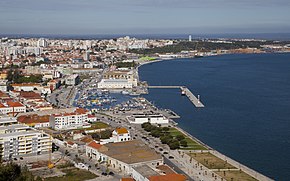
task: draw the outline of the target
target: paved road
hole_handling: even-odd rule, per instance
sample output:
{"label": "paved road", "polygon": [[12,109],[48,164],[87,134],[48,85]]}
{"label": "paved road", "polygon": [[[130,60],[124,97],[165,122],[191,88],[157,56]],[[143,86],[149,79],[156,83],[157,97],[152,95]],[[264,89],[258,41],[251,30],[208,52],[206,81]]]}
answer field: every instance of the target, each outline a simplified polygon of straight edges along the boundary
{"label": "paved road", "polygon": [[[69,154],[67,155],[70,155],[65,157],[69,159],[70,160],[76,162],[79,160],[77,159],[81,159],[84,164],[91,167],[90,168],[89,171],[99,176],[98,179],[105,180],[109,179],[107,180],[119,180],[125,176],[123,175],[118,174],[115,170],[114,172],[113,170],[114,176],[103,176],[102,173],[107,171],[107,168],[105,164],[99,164],[96,160],[92,160],[87,157],[86,157],[84,153],[82,154],[78,153],[78,150],[74,149],[72,149],[59,145],[58,144],[59,148],[60,146],[59,151],[64,155],[66,151],[67,150]],[[111,168],[110,171],[112,171]]]}
{"label": "paved road", "polygon": [[191,178],[189,178],[191,177],[182,170],[174,163],[169,159],[165,157],[164,158],[164,163],[171,167],[173,170],[180,174],[186,175],[190,181],[195,181]]}

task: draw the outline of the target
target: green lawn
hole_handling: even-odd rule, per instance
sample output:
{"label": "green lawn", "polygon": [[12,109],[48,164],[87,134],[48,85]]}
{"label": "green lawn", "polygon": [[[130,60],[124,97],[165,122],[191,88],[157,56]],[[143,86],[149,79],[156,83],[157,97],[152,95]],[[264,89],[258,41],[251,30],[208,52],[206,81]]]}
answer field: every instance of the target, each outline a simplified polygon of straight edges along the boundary
{"label": "green lawn", "polygon": [[77,168],[69,168],[67,169],[62,169],[61,171],[65,173],[66,173],[66,175],[61,177],[54,177],[46,178],[45,181],[64,181],[62,180],[69,181],[81,181],[86,180],[93,179],[99,176],[93,174],[90,172],[85,170],[81,170]]}
{"label": "green lawn", "polygon": [[88,130],[103,129],[107,128],[110,126],[108,124],[101,122],[93,122],[92,124],[91,122],[91,127],[89,128],[82,128],[77,130]]}
{"label": "green lawn", "polygon": [[184,136],[188,146],[183,148],[181,148],[179,149],[186,150],[207,150],[207,148],[206,148],[197,142],[193,140],[187,136],[185,135],[175,128],[170,128],[169,130],[170,136],[171,134],[174,138],[175,137],[179,135],[183,135]]}
{"label": "green lawn", "polygon": [[101,122],[95,122],[91,124],[91,128],[98,129],[108,128],[110,126],[108,124]]}
{"label": "green lawn", "polygon": [[141,57],[140,60],[147,61],[147,60],[150,61],[156,60],[157,59],[152,57],[146,56],[145,57]]}

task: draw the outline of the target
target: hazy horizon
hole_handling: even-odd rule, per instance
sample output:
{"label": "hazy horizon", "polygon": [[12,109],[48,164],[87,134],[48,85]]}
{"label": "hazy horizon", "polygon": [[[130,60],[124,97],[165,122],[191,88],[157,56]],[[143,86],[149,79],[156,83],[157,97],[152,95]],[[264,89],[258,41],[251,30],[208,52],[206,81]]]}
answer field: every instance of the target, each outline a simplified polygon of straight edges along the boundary
{"label": "hazy horizon", "polygon": [[290,33],[290,2],[285,0],[248,0],[242,1],[220,0],[133,0],[101,0],[93,1],[85,0],[81,1],[73,0],[64,0],[60,1],[54,0],[25,0],[0,0],[0,23],[1,25],[0,34],[61,34],[66,35],[80,34],[84,35],[89,34],[186,34],[215,34],[228,33],[232,34],[253,33]]}

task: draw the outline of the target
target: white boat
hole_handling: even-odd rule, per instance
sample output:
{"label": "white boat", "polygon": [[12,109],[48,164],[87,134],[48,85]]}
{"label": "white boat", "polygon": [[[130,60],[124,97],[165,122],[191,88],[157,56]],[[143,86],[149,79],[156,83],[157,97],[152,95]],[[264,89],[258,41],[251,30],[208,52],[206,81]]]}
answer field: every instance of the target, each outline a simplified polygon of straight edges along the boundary
{"label": "white boat", "polygon": [[122,91],[121,93],[125,95],[128,95],[130,93],[127,91]]}

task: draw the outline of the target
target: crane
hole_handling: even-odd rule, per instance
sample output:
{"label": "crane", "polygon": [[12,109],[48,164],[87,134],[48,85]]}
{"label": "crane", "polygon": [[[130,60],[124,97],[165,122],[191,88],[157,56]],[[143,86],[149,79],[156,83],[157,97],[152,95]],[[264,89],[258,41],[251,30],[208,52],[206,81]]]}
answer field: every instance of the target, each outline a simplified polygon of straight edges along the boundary
{"label": "crane", "polygon": [[[52,163],[52,144],[51,147],[49,149],[49,153],[48,164],[48,168],[51,169],[54,167],[54,163]],[[52,143],[51,137],[50,135],[50,140]]]}

